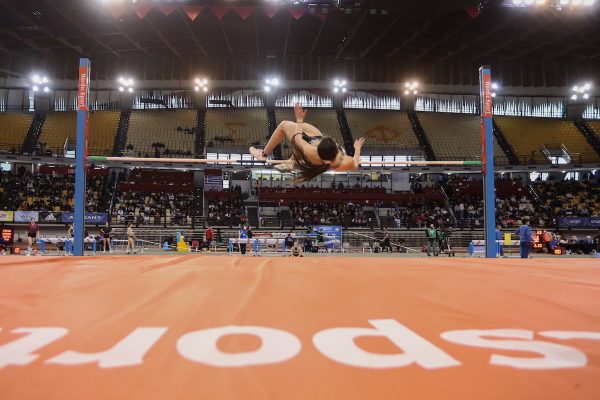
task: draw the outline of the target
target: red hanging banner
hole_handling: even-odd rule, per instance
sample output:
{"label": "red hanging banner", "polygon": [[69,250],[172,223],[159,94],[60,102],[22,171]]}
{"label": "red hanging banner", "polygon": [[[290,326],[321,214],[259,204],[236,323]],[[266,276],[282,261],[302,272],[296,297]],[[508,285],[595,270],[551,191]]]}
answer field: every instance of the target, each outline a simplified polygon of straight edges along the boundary
{"label": "red hanging banner", "polygon": [[161,6],[157,8],[165,15],[168,16],[175,12],[177,8],[173,6]]}
{"label": "red hanging banner", "polygon": [[181,7],[188,17],[193,21],[203,12],[205,7],[203,6],[181,6]]}
{"label": "red hanging banner", "polygon": [[134,10],[136,14],[140,19],[144,19],[147,14],[152,10],[153,6],[141,5],[139,5],[135,7]]}
{"label": "red hanging banner", "polygon": [[297,20],[298,20],[305,14],[306,10],[306,8],[300,7],[289,7],[288,10],[293,17]]}
{"label": "red hanging banner", "polygon": [[210,9],[216,17],[220,20],[230,11],[231,11],[231,7],[225,6],[209,6]]}
{"label": "red hanging banner", "polygon": [[263,12],[269,17],[272,18],[278,13],[280,9],[277,7],[272,6],[268,6],[266,7],[262,7]]}
{"label": "red hanging banner", "polygon": [[251,15],[255,12],[255,7],[234,7],[234,11],[243,19],[245,20]]}

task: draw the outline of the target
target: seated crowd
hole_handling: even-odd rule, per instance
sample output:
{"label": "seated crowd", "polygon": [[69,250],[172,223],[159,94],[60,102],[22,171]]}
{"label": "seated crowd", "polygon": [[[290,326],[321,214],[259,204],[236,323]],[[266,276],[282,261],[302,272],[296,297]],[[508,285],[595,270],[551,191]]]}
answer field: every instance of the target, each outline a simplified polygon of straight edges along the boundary
{"label": "seated crowd", "polygon": [[[22,211],[60,212],[61,211],[72,212],[74,207],[74,176],[31,173],[28,169],[21,167],[15,172],[0,172],[0,209],[7,210]],[[105,211],[99,201],[104,189],[104,177],[89,176],[87,180],[86,207],[87,212],[101,212]]]}
{"label": "seated crowd", "polygon": [[303,227],[317,225],[339,225],[347,227],[372,227],[378,225],[372,212],[365,212],[360,205],[349,202],[329,204],[327,203],[315,203],[295,202],[289,205],[292,216],[294,226]]}
{"label": "seated crowd", "polygon": [[207,212],[206,219],[208,224],[218,226],[240,226],[246,222],[245,210],[241,192],[241,187],[237,186],[228,190],[220,191],[212,190],[205,193],[207,208]]}
{"label": "seated crowd", "polygon": [[173,225],[189,225],[192,214],[193,195],[186,193],[145,192],[121,192],[115,199],[112,214],[113,222],[120,223],[132,222],[136,224],[142,224],[146,225],[153,224],[159,225],[165,223]]}

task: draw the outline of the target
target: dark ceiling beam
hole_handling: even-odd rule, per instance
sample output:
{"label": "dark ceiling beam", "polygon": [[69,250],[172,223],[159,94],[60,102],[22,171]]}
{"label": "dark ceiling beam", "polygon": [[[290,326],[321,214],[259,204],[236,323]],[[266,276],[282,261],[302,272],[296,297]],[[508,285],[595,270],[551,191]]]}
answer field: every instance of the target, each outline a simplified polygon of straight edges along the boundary
{"label": "dark ceiling beam", "polygon": [[485,34],[476,36],[476,39],[459,47],[460,48],[449,53],[444,57],[443,57],[441,61],[445,61],[460,54],[465,50],[471,47],[492,36],[497,32],[505,28],[514,18],[508,17],[504,22],[489,30]]}
{"label": "dark ceiling beam", "polygon": [[433,41],[432,45],[428,47],[418,54],[414,59],[416,61],[420,59],[428,54],[440,45],[444,43],[449,39],[462,31],[476,19],[470,18],[461,24],[455,29],[447,34],[441,39],[438,41]]}
{"label": "dark ceiling beam", "polygon": [[196,45],[201,51],[205,58],[209,56],[199,41],[197,37],[192,28],[191,23],[185,12],[181,11],[179,14],[180,18],[185,26],[189,34],[192,38]]}
{"label": "dark ceiling beam", "polygon": [[415,31],[406,39],[398,46],[391,51],[391,52],[386,55],[386,58],[391,58],[410,43],[419,37],[423,33],[443,15],[443,12],[439,12],[433,17],[427,20],[420,28]]}
{"label": "dark ceiling beam", "polygon": [[[28,13],[24,12],[20,12],[15,6],[11,4],[7,1],[3,1],[3,5],[11,12],[18,15],[22,18],[29,24],[37,28],[45,34],[53,39],[66,46],[74,50],[80,54],[83,54],[83,50],[80,46],[76,46],[70,43],[69,41],[62,37],[57,36],[46,28],[39,25],[35,22],[32,18],[28,17]],[[30,42],[25,44],[29,45],[28,46],[45,53],[51,55],[54,53],[47,53],[36,44],[30,39],[26,39]]]}
{"label": "dark ceiling beam", "polygon": [[309,57],[311,57],[313,53],[317,46],[323,31],[327,20],[329,18],[325,17],[327,18],[322,19],[322,21],[317,34],[314,41],[313,42],[311,49],[309,53]]}
{"label": "dark ceiling beam", "polygon": [[[584,29],[573,29],[572,26],[563,22],[562,19],[559,19],[564,29],[569,30],[570,32],[578,37],[578,40],[573,40],[570,45],[564,46],[561,50],[557,52],[549,53],[545,54],[542,61],[547,61],[558,56],[566,54],[570,52],[579,48],[591,46],[596,43],[600,43],[600,39],[598,38],[597,34],[591,34],[592,39],[585,40],[586,36],[581,34]],[[600,23],[600,20],[597,19],[587,23],[592,26],[592,29],[597,29],[597,24]],[[600,53],[593,55],[589,58],[594,58],[600,56]]]}
{"label": "dark ceiling beam", "polygon": [[31,39],[27,39],[23,37],[12,28],[0,28],[0,32],[4,33],[10,36],[14,39],[26,45],[32,49],[40,52],[50,56],[54,56],[54,53],[50,50],[46,48],[41,48],[36,42]]}
{"label": "dark ceiling beam", "polygon": [[385,37],[394,26],[398,23],[401,18],[402,17],[398,16],[390,23],[380,35],[376,37],[374,41],[360,54],[360,58],[362,59]]}
{"label": "dark ceiling beam", "polygon": [[[78,21],[73,18],[61,8],[51,3],[50,1],[46,0],[44,3],[69,23],[67,25],[75,26],[79,30],[85,34],[88,38],[93,40],[99,45],[107,50],[119,58],[122,58],[116,51],[102,41],[98,39],[94,33],[92,33],[84,26]],[[81,54],[85,54],[81,46],[75,46],[69,43],[66,39],[62,38],[56,38],[62,43],[67,46],[77,51]]]}
{"label": "dark ceiling beam", "polygon": [[291,13],[288,17],[288,23],[286,35],[285,40],[284,48],[283,53],[283,57],[285,57],[286,56],[289,39],[291,29],[292,19]]}
{"label": "dark ceiling beam", "polygon": [[226,45],[230,55],[233,56],[233,51],[229,40],[223,24],[221,19],[219,19],[219,23],[222,34],[226,43]]}
{"label": "dark ceiling beam", "polygon": [[105,17],[120,33],[122,35],[135,47],[139,50],[143,52],[144,54],[149,55],[149,54],[148,50],[142,47],[140,43],[135,40],[123,29],[119,23],[115,21],[109,13],[105,12],[103,13]]}
{"label": "dark ceiling beam", "polygon": [[335,58],[338,59],[348,46],[358,30],[363,23],[367,16],[367,11],[363,11],[361,16],[351,29],[348,36],[345,38],[343,43],[336,55]]}
{"label": "dark ceiling beam", "polygon": [[156,26],[149,18],[145,18],[144,20],[148,23],[158,37],[167,48],[176,56],[181,59],[182,57],[180,53],[177,50],[164,36]]}
{"label": "dark ceiling beam", "polygon": [[257,12],[253,13],[253,22],[255,35],[256,49],[257,56],[260,56],[259,36],[258,31],[257,20],[256,16]]}
{"label": "dark ceiling beam", "polygon": [[22,79],[25,78],[25,75],[21,73],[6,69],[2,68],[0,68],[0,74],[4,74],[9,76],[13,76],[13,77]]}
{"label": "dark ceiling beam", "polygon": [[534,24],[527,30],[523,33],[516,35],[510,39],[505,41],[501,45],[494,46],[481,53],[476,55],[477,58],[479,58],[491,55],[502,49],[506,48],[518,41],[523,39],[539,30],[541,26],[545,24],[545,21],[540,24]]}

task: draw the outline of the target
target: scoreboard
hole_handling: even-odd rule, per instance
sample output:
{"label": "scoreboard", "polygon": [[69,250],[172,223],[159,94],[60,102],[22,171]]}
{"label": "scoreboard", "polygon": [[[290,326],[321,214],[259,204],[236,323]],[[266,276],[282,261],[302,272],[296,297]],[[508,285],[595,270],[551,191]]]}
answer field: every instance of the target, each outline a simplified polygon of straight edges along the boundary
{"label": "scoreboard", "polygon": [[14,229],[12,228],[6,227],[2,227],[1,230],[1,235],[3,238],[7,246],[9,246],[13,244],[14,234]]}

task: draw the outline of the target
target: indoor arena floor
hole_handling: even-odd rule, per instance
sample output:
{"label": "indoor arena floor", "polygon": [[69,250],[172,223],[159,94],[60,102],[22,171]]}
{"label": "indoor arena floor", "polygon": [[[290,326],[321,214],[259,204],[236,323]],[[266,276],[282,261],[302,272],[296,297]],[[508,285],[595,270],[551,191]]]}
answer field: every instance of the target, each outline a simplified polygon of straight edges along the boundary
{"label": "indoor arena floor", "polygon": [[0,257],[0,399],[500,399],[597,399],[600,392],[600,258],[551,258],[529,259],[341,257],[217,257],[201,255],[191,256],[97,257]]}

